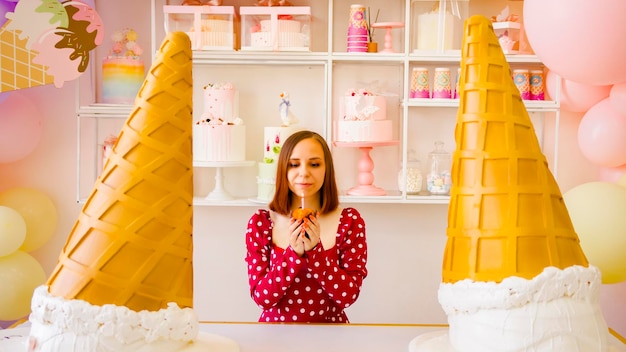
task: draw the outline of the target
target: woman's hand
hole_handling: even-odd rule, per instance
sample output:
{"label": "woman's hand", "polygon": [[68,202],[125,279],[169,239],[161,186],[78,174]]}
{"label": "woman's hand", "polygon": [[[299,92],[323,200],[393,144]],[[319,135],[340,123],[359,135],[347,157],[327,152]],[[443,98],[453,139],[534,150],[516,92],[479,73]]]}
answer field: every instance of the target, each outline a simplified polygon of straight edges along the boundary
{"label": "woman's hand", "polygon": [[291,217],[289,225],[289,244],[299,257],[303,255],[305,251],[305,247],[302,239],[304,236],[302,235],[304,231],[303,226],[303,220],[297,220]]}
{"label": "woman's hand", "polygon": [[302,256],[305,252],[310,250],[316,246],[320,241],[320,230],[317,216],[312,215],[301,220],[297,220],[291,217],[289,230],[290,232],[290,245],[299,256]]}
{"label": "woman's hand", "polygon": [[302,220],[303,224],[302,225],[303,232],[301,236],[302,237],[305,251],[308,251],[314,248],[321,240],[320,235],[320,227],[318,219],[317,214],[306,217]]}

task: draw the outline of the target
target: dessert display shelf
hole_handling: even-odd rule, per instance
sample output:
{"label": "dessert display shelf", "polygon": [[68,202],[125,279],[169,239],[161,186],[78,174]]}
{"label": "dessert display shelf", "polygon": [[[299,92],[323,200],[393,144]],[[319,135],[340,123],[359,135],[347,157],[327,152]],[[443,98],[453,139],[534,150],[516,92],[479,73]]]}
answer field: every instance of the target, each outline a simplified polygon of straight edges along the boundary
{"label": "dessert display shelf", "polygon": [[[412,107],[443,107],[458,108],[459,104],[459,99],[429,98],[412,98],[407,100],[407,106]],[[528,100],[524,102],[526,109],[530,112],[555,111],[559,110],[559,104],[555,101],[550,100],[542,101],[532,101]]]}
{"label": "dessert display shelf", "polygon": [[255,161],[213,161],[209,162],[205,161],[193,161],[193,167],[203,167],[214,168],[216,169],[214,189],[206,196],[204,200],[214,202],[235,200],[235,199],[224,187],[224,179],[223,168],[249,167],[255,165]]}
{"label": "dessert display shelf", "polygon": [[[435,0],[407,0],[389,3],[383,0],[375,0],[367,5],[374,14],[380,8],[380,18],[371,23],[376,30],[373,39],[378,42],[379,53],[347,52],[346,35],[350,3],[333,0],[323,5],[311,0],[305,0],[296,6],[245,6],[241,1],[235,2],[234,11],[228,6],[170,6],[171,1],[151,0],[151,9],[145,15],[151,18],[151,30],[139,33],[141,37],[150,37],[152,46],[146,52],[154,50],[169,28],[202,33],[203,21],[214,20],[232,21],[235,46],[224,50],[196,46],[192,58],[195,72],[219,76],[221,67],[237,67],[237,74],[223,79],[240,82],[243,91],[258,90],[254,99],[258,101],[270,99],[276,92],[260,88],[254,78],[258,73],[286,66],[285,73],[294,67],[324,71],[322,76],[311,75],[298,81],[290,91],[296,101],[316,84],[325,97],[314,104],[324,108],[322,127],[316,126],[330,142],[335,132],[333,125],[342,90],[375,81],[382,85],[392,96],[399,96],[392,103],[389,117],[400,130],[394,131],[399,154],[392,157],[390,174],[377,174],[377,184],[385,188],[382,193],[374,183],[360,182],[347,194],[341,194],[342,201],[354,203],[449,204],[449,197],[404,193],[395,188],[395,174],[406,167],[408,148],[417,149],[418,159],[423,159],[432,143],[423,137],[441,139],[450,144],[454,132],[447,127],[459,106],[459,99],[410,98],[412,68],[427,67],[432,71],[437,67],[450,68],[454,79],[461,57],[459,48],[436,50],[420,49],[415,26],[428,25],[419,15],[431,15]],[[82,79],[76,84],[79,149],[77,159],[78,169],[78,202],[84,202],[85,196],[80,190],[92,184],[99,170],[98,159],[105,126],[112,120],[126,118],[131,112],[132,105],[104,104],[94,100],[85,87],[85,81],[96,90],[96,83]],[[551,169],[558,170],[559,150],[560,93],[546,101],[523,101],[527,109],[549,126],[538,132],[557,142],[548,143]],[[222,177],[211,196],[194,198],[194,204],[206,206],[224,205],[253,206],[259,204],[249,196],[235,199],[223,188],[225,169],[233,166],[214,166],[216,179]],[[505,54],[512,68],[543,68],[542,62],[535,54]],[[501,9],[485,0],[473,0],[460,3],[472,14],[478,10],[496,13]],[[295,37],[305,38],[304,45],[293,50],[280,44],[280,32],[291,32],[292,44],[296,41]],[[262,37],[279,39],[279,47],[252,47],[252,33],[258,40]],[[373,177],[372,172],[349,163],[338,167],[349,171],[358,169],[358,178]],[[364,160],[374,166],[366,147],[360,148],[352,144],[350,148],[356,148],[359,162]],[[248,136],[261,126],[272,125],[267,116],[252,123]],[[392,32],[390,41],[392,52],[383,50],[388,30]],[[393,148],[380,148],[375,153],[394,154]],[[246,182],[255,183],[252,173],[245,169]],[[294,21],[300,24],[299,35],[295,35],[297,25]],[[246,147],[249,159],[253,147]],[[349,147],[334,143],[333,148]],[[212,169],[209,183],[213,184]],[[247,109],[253,109],[247,100]],[[201,90],[200,84],[193,92]],[[431,115],[444,118],[432,119]],[[98,136],[89,140],[90,135]]]}

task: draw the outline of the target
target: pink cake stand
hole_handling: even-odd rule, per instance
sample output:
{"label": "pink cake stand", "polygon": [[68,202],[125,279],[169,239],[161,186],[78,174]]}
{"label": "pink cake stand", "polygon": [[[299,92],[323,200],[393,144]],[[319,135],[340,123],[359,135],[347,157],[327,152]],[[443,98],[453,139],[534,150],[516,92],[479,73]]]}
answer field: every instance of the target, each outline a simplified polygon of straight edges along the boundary
{"label": "pink cake stand", "polygon": [[334,145],[338,147],[357,147],[361,152],[361,158],[358,164],[359,175],[358,176],[358,185],[346,191],[346,195],[369,196],[378,196],[387,194],[385,190],[376,186],[373,184],[374,176],[372,172],[374,168],[374,162],[370,155],[371,150],[375,147],[397,145],[400,141],[390,141],[386,142],[334,142]]}
{"label": "pink cake stand", "polygon": [[384,48],[381,52],[392,53],[394,52],[392,45],[392,28],[399,28],[404,27],[404,22],[379,22],[372,24],[372,28],[386,28]]}

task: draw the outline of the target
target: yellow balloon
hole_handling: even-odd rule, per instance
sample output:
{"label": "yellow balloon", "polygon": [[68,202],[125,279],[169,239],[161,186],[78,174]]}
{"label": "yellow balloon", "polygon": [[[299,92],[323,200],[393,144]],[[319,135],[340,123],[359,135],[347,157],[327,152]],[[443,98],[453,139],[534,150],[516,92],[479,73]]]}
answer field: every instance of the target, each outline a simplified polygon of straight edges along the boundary
{"label": "yellow balloon", "polygon": [[12,208],[4,206],[0,206],[0,257],[5,256],[12,253],[20,248],[24,241],[26,236],[26,223],[20,214]]}
{"label": "yellow balloon", "polygon": [[13,188],[0,193],[0,205],[8,206],[21,214],[26,224],[26,237],[20,249],[27,252],[30,252],[39,248],[51,238],[56,228],[58,220],[57,210],[49,197],[40,191],[30,188]]}
{"label": "yellow balloon", "polygon": [[626,187],[626,174],[625,174],[621,176],[620,176],[616,182],[619,185],[623,187]]}
{"label": "yellow balloon", "polygon": [[27,316],[31,310],[31,299],[35,288],[45,283],[46,277],[44,270],[38,261],[29,254],[19,250],[7,256],[0,257],[0,320],[16,320]]}
{"label": "yellow balloon", "polygon": [[591,264],[599,268],[602,272],[602,282],[608,284],[626,281],[626,188],[615,183],[603,182],[591,182],[574,187],[563,195],[565,203],[568,209],[575,230],[580,238],[581,246]]}

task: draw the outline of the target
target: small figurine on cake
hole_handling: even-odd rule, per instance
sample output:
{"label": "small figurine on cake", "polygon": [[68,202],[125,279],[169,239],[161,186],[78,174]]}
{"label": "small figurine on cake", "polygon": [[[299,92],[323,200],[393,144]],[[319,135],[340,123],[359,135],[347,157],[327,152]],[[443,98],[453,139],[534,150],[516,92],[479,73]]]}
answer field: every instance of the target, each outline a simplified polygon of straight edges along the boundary
{"label": "small figurine on cake", "polygon": [[104,103],[119,104],[133,104],[136,95],[144,81],[144,63],[140,56],[143,52],[142,48],[138,45],[137,40],[138,36],[136,31],[130,28],[126,28],[115,32],[112,36],[113,44],[108,56],[103,60],[102,69],[102,80],[103,88],[102,99]]}
{"label": "small figurine on cake", "polygon": [[386,108],[386,97],[375,93],[371,90],[364,88],[357,89],[348,89],[343,97],[339,115],[336,122],[335,131],[335,141],[344,142],[371,142],[388,141],[392,140],[393,134],[393,125],[391,119],[387,119]]}
{"label": "small figurine on cake", "polygon": [[280,116],[284,126],[289,126],[297,123],[298,120],[290,109],[290,104],[289,95],[287,92],[283,92],[280,94],[281,102],[279,105]]}

